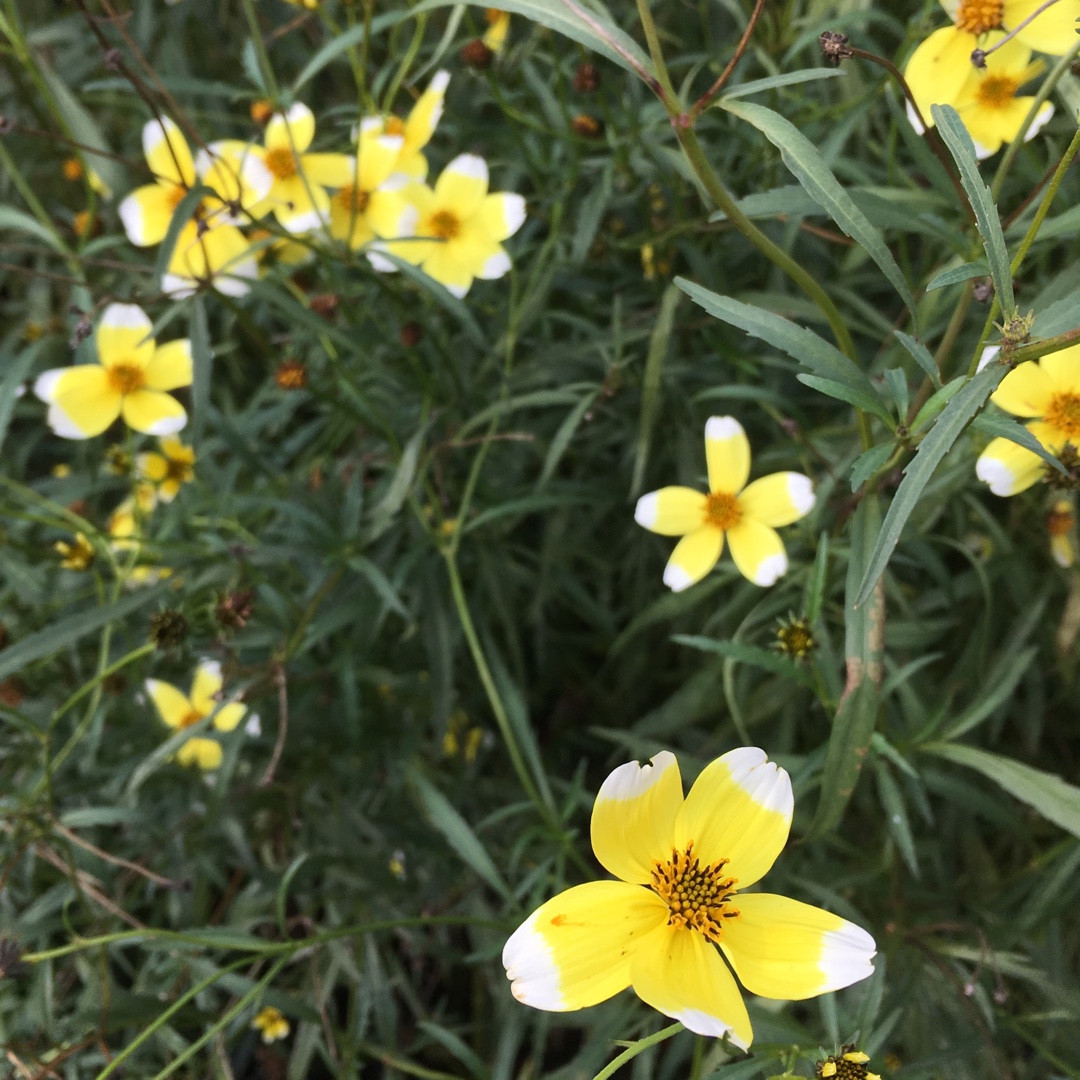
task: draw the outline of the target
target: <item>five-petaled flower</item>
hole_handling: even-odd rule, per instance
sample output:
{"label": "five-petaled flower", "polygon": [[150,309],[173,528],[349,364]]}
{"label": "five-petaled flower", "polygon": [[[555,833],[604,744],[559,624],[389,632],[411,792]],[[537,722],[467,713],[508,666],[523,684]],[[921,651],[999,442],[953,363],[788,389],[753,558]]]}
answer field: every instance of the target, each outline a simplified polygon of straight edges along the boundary
{"label": "five-petaled flower", "polygon": [[147,451],[137,455],[136,463],[139,477],[156,486],[156,494],[162,503],[169,503],[176,497],[182,485],[193,480],[195,456],[193,448],[183,444],[179,438],[172,436],[160,439],[159,443],[161,452]]}
{"label": "five-petaled flower", "polygon": [[[1024,362],[1007,374],[990,400],[1007,412],[1019,417],[1032,418],[1025,427],[1050,452],[1058,455],[1069,445],[1080,451],[1080,344],[1043,356],[1040,360]],[[996,495],[1011,496],[1027,490],[1042,477],[1047,466],[1037,454],[1004,437],[997,437],[990,442],[977,461],[976,474]]]}
{"label": "five-petaled flower", "polygon": [[287,1037],[290,1032],[290,1026],[288,1021],[278,1009],[272,1006],[265,1006],[255,1016],[251,1025],[253,1029],[258,1030],[261,1034],[263,1042],[267,1044]]}
{"label": "five-petaled flower", "polygon": [[432,137],[444,110],[445,93],[450,77],[449,71],[439,70],[433,77],[425,92],[419,97],[405,120],[393,115],[376,115],[363,118],[356,134],[371,138],[383,135],[402,138],[402,142],[391,172],[392,178],[403,182],[424,180],[428,172],[428,163],[422,151]]}
{"label": "five-petaled flower", "polygon": [[99,362],[49,370],[39,376],[33,389],[38,397],[49,404],[48,422],[56,434],[73,439],[85,439],[102,433],[121,415],[127,425],[138,432],[160,435],[174,434],[185,425],[188,417],[183,407],[167,391],[189,386],[192,381],[192,357],[189,340],[181,338],[158,347],[152,335],[152,324],[144,312],[136,305],[114,303],[106,307],[94,338]]}
{"label": "five-petaled flower", "polygon": [[[219,732],[232,732],[246,713],[246,706],[236,700],[219,706],[219,698],[223,683],[219,662],[204,659],[198,664],[189,695],[185,695],[172,684],[153,679],[146,680],[145,687],[161,718],[170,729],[181,731],[212,715],[212,726]],[[205,770],[215,769],[220,765],[223,754],[221,744],[215,739],[191,737],[181,746],[176,755],[177,761],[183,765],[196,765]]]}
{"label": "five-petaled flower", "polygon": [[619,881],[596,881],[572,887],[543,904],[514,932],[502,950],[513,995],[524,1004],[550,1011],[574,1010],[597,1004],[630,987],[648,1004],[701,1035],[726,1036],[746,1049],[753,1038],[749,1016],[726,960],[748,991],[769,999],[800,1000],[843,988],[870,975],[876,944],[865,930],[827,911],[783,896],[743,891],[765,875],[786,843],[794,807],[790,778],[757,748],[743,747],[727,753],[704,768],[685,800],[677,761],[671,752],[660,752],[644,767],[633,761],[614,770],[602,784],[592,811],[591,842],[598,861]]}
{"label": "five-petaled flower", "polygon": [[450,162],[439,176],[433,189],[416,183],[404,189],[403,194],[412,205],[411,221],[403,223],[402,235],[416,238],[377,244],[369,257],[378,270],[392,270],[394,265],[379,256],[378,251],[385,250],[410,263],[417,265],[457,297],[464,297],[475,279],[496,279],[509,272],[511,261],[501,242],[514,234],[525,220],[524,198],[516,193],[488,193],[488,169],[484,160],[476,155],[462,154]]}
{"label": "five-petaled flower", "polygon": [[726,534],[737,569],[759,587],[772,585],[789,567],[784,545],[775,529],[803,518],[816,503],[810,478],[795,472],[780,472],[763,477],[746,486],[750,471],[750,446],[742,426],[733,417],[710,417],[704,432],[709,485],[708,495],[687,487],[669,486],[640,497],[635,510],[635,521],[652,532],[668,536],[681,536],[665,568],[663,582],[677,593],[702,579],[720,560]]}

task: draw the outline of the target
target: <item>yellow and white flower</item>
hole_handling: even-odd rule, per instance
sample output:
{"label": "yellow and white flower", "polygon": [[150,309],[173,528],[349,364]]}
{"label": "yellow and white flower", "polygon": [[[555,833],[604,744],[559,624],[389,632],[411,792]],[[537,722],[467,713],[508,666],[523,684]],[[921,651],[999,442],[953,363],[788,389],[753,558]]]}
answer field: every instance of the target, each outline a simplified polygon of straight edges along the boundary
{"label": "yellow and white flower", "polygon": [[66,438],[85,439],[104,432],[120,415],[133,430],[154,435],[173,435],[187,423],[187,413],[168,391],[192,384],[192,358],[189,340],[181,339],[158,346],[152,336],[152,323],[137,305],[113,303],[106,308],[94,336],[99,362],[46,371],[35,380],[34,393],[49,405],[48,421],[54,432]]}
{"label": "yellow and white flower", "polygon": [[718,562],[727,536],[735,565],[748,580],[760,586],[770,586],[787,571],[788,561],[783,543],[775,529],[802,519],[816,504],[812,484],[807,476],[793,472],[780,472],[758,479],[747,486],[751,461],[750,446],[742,426],[732,416],[709,418],[704,432],[709,484],[708,495],[687,487],[669,486],[640,497],[635,512],[635,521],[652,532],[668,536],[681,536],[665,568],[663,580],[673,591],[681,591],[701,580]]}
{"label": "yellow and white flower", "polygon": [[315,119],[310,109],[298,101],[284,114],[275,114],[266,125],[263,147],[247,146],[248,155],[262,163],[271,178],[271,185],[263,200],[251,209],[253,216],[259,217],[272,210],[281,226],[291,233],[300,234],[323,228],[329,220],[330,203],[326,188],[341,187],[350,182],[354,174],[354,163],[350,156],[338,153],[308,153],[315,134]]}
{"label": "yellow and white flower", "polygon": [[139,477],[155,486],[157,496],[164,504],[173,501],[182,485],[193,480],[195,456],[193,448],[182,443],[180,439],[172,436],[160,439],[160,453],[149,451],[141,453],[135,458]]}
{"label": "yellow and white flower", "polygon": [[[1019,39],[1007,41],[987,56],[984,69],[976,67],[969,58],[949,46],[957,34],[953,27],[939,29],[918,47],[906,66],[905,76],[925,121],[932,125],[931,106],[948,104],[956,109],[972,137],[978,158],[989,157],[1016,137],[1034,101],[1034,96],[1018,96],[1019,89],[1042,72],[1042,62],[1031,63],[1031,49]],[[1054,106],[1048,101],[1043,103],[1024,136],[1031,139],[1054,115]],[[983,47],[995,44],[1005,36],[1001,31],[991,31],[984,36]],[[921,134],[922,127],[909,102],[907,106],[908,118]]]}
{"label": "yellow and white flower", "polygon": [[[258,200],[267,183],[256,162],[237,171],[234,163],[207,155],[200,161],[204,169],[203,182],[217,192],[217,196],[204,198],[180,231],[162,283],[163,292],[176,297],[191,295],[200,284],[210,284],[225,295],[244,296],[259,271],[248,242],[234,224],[235,217],[229,201],[247,204]],[[156,181],[132,191],[120,204],[119,213],[130,242],[140,247],[155,246],[164,240],[177,207],[196,183],[197,169],[187,142],[175,123],[167,118],[148,122],[143,129],[144,154]]]}
{"label": "yellow and white flower", "polygon": [[381,135],[400,136],[403,141],[391,175],[404,181],[424,181],[428,172],[428,163],[422,151],[430,140],[444,111],[445,92],[450,78],[449,72],[440,69],[433,77],[427,88],[414,105],[407,118],[403,120],[395,115],[366,117],[360,124],[359,134],[366,134],[370,137]]}
{"label": "yellow and white flower", "polygon": [[871,975],[875,943],[865,930],[827,911],[783,896],[744,891],[767,873],[788,839],[794,799],[789,776],[756,747],[743,747],[723,755],[704,768],[685,800],[677,761],[671,752],[660,752],[644,767],[633,761],[614,770],[602,784],[591,814],[591,839],[596,859],[619,880],[590,882],[567,889],[535,910],[506,942],[502,957],[514,996],[523,1003],[547,1011],[568,1011],[595,1005],[630,987],[649,1005],[701,1035],[725,1036],[745,1050],[754,1034],[732,970],[749,992],[772,999],[799,1000],[838,990]]}
{"label": "yellow and white flower", "polygon": [[449,163],[438,178],[433,188],[415,183],[402,192],[414,211],[403,225],[402,236],[415,238],[373,245],[377,249],[368,256],[377,270],[392,270],[394,265],[378,256],[378,250],[386,250],[421,268],[457,297],[464,297],[476,278],[488,280],[500,278],[511,269],[511,261],[501,242],[514,234],[525,220],[525,203],[522,196],[510,193],[488,193],[488,169],[485,161],[476,155],[462,154]]}
{"label": "yellow and white flower", "polygon": [[[213,717],[212,726],[219,732],[231,732],[237,727],[246,712],[246,706],[236,700],[219,706],[223,682],[219,662],[204,659],[198,664],[189,695],[185,695],[172,684],[152,679],[146,680],[145,687],[163,722],[174,731],[181,731],[208,717]],[[222,761],[222,747],[216,739],[193,737],[183,744],[177,752],[177,761],[183,765],[195,765],[207,770],[217,768]]]}
{"label": "yellow and white flower", "polygon": [[[1032,418],[1025,426],[1047,450],[1058,456],[1068,444],[1080,451],[1080,344],[1020,365],[1007,374],[990,400],[1007,412],[1022,418]],[[976,462],[976,475],[998,496],[1010,496],[1025,491],[1041,479],[1047,466],[1037,454],[1004,437],[998,437],[991,441]]]}

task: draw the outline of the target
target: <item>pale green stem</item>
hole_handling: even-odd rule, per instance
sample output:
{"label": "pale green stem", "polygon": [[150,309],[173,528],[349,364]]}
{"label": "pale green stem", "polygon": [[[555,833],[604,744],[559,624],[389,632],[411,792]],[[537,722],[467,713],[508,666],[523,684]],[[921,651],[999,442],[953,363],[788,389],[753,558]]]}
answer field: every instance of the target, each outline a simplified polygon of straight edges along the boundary
{"label": "pale green stem", "polygon": [[607,1080],[619,1069],[644,1051],[684,1030],[684,1025],[679,1021],[665,1028],[632,1044],[593,1077],[593,1080]]}
{"label": "pale green stem", "polygon": [[260,70],[267,88],[273,99],[275,106],[280,106],[280,91],[276,82],[254,8],[252,0],[242,0]]}

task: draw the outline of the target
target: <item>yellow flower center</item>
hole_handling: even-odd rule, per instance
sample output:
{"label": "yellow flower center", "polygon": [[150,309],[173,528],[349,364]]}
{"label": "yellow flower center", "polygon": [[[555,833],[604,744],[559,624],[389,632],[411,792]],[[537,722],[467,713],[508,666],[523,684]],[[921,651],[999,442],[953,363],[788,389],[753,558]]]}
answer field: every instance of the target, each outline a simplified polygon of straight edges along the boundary
{"label": "yellow flower center", "polygon": [[722,859],[714,864],[703,867],[693,853],[692,841],[684,852],[673,850],[670,862],[655,864],[652,874],[654,891],[669,905],[668,925],[695,929],[717,944],[721,940],[724,920],[738,917],[739,911],[729,906],[730,899],[736,894],[735,879],[723,873],[728,860]]}
{"label": "yellow flower center", "polygon": [[386,118],[384,125],[384,134],[394,136],[404,135],[405,131],[405,124],[403,120],[396,116],[390,116]]}
{"label": "yellow flower center", "polygon": [[334,197],[338,204],[346,214],[362,215],[366,211],[370,197],[369,193],[358,188],[350,183],[341,188]]}
{"label": "yellow flower center", "polygon": [[295,176],[298,170],[296,158],[291,149],[284,147],[275,147],[266,152],[266,165],[275,178],[279,180],[284,180]]}
{"label": "yellow flower center", "polygon": [[1018,79],[1003,75],[987,75],[981,80],[977,93],[977,100],[981,107],[992,109],[1004,109],[1010,106],[1014,99],[1020,84]]}
{"label": "yellow flower center", "polygon": [[446,210],[438,210],[428,219],[426,233],[442,240],[449,240],[458,236],[461,230],[460,220],[453,212]]}
{"label": "yellow flower center", "polygon": [[1044,416],[1044,421],[1066,437],[1066,439],[1073,442],[1080,441],[1080,395],[1073,393],[1060,393],[1052,396]]}
{"label": "yellow flower center", "polygon": [[178,726],[183,730],[194,725],[201,721],[204,717],[192,708],[180,721]]}
{"label": "yellow flower center", "polygon": [[705,524],[711,525],[722,530],[728,530],[734,527],[741,519],[742,513],[735,495],[725,493],[715,492],[708,494],[705,511]]}
{"label": "yellow flower center", "polygon": [[980,35],[1001,26],[1004,6],[1003,0],[961,0],[955,18],[956,25],[959,30],[973,34]]}
{"label": "yellow flower center", "polygon": [[145,371],[139,364],[129,361],[122,361],[108,366],[107,371],[108,382],[111,389],[122,395],[131,394],[143,388],[146,382]]}

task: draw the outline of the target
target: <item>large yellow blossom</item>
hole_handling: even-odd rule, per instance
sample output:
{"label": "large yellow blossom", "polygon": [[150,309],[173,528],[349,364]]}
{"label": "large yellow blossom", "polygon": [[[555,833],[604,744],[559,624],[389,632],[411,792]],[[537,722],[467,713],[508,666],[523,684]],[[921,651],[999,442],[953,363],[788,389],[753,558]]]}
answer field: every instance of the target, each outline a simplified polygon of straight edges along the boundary
{"label": "large yellow blossom", "polygon": [[977,48],[986,48],[985,35],[994,30],[1016,31],[1016,38],[1029,49],[1054,55],[1063,55],[1075,40],[1075,24],[1080,15],[1080,0],[1059,0],[1035,17],[1039,8],[1045,6],[1045,0],[940,0],[942,6],[955,23],[951,30],[954,39],[949,43],[943,43],[943,48],[970,61],[970,54]]}
{"label": "large yellow blossom", "polygon": [[711,417],[705,427],[705,445],[710,493],[679,486],[666,487],[639,498],[634,519],[648,530],[667,536],[681,536],[665,568],[663,582],[677,593],[702,579],[719,561],[726,534],[737,569],[755,585],[770,586],[787,571],[788,562],[783,542],[774,529],[797,521],[812,509],[815,499],[810,478],[796,472],[782,472],[763,477],[746,486],[751,460],[749,441],[737,420],[729,417]]}
{"label": "large yellow blossom", "polygon": [[359,134],[367,133],[369,137],[380,135],[400,136],[403,141],[391,174],[399,179],[422,181],[427,177],[428,163],[422,151],[430,140],[443,113],[445,93],[450,77],[449,71],[439,70],[433,77],[427,88],[414,105],[407,118],[403,120],[395,115],[366,117],[360,124]]}
{"label": "large yellow blossom", "polygon": [[[945,45],[956,36],[953,27],[937,31],[918,47],[908,63],[905,75],[924,119],[932,125],[931,108],[933,104],[950,105],[956,109],[973,139],[978,157],[987,158],[1016,137],[1034,101],[1033,96],[1018,96],[1018,90],[1042,71],[1041,63],[1031,63],[1031,49],[1017,39],[1007,41],[986,57],[985,68],[976,67],[968,57],[950,51]],[[1042,104],[1024,138],[1031,138],[1053,117],[1054,107],[1048,100]],[[985,34],[984,47],[997,43],[1005,36],[1001,31]],[[908,104],[908,117],[921,130],[918,118]]]}
{"label": "large yellow blossom", "polygon": [[[522,196],[510,193],[488,193],[488,170],[485,161],[476,155],[462,154],[449,163],[438,178],[433,188],[415,183],[402,192],[414,211],[403,225],[402,237],[417,237],[374,246],[386,250],[417,266],[456,296],[463,298],[476,278],[489,280],[501,277],[511,268],[511,261],[501,242],[515,233],[525,220],[525,204]],[[378,270],[394,269],[388,260],[380,259],[376,251],[369,256]]]}
{"label": "large yellow blossom", "polygon": [[[219,732],[232,732],[246,713],[246,707],[236,700],[218,707],[223,682],[219,662],[202,659],[197,668],[189,695],[185,695],[172,684],[152,679],[146,680],[145,687],[161,718],[168,727],[176,731],[183,730],[212,715],[212,726]],[[220,765],[222,758],[221,744],[215,739],[193,737],[183,744],[177,753],[177,760],[184,765],[196,764],[203,769],[214,769]]]}
{"label": "large yellow blossom", "polygon": [[95,334],[98,363],[48,370],[38,377],[34,387],[36,395],[49,404],[48,423],[59,436],[75,439],[89,438],[106,430],[121,415],[130,428],[140,432],[159,435],[175,434],[187,423],[185,409],[167,391],[192,384],[192,358],[189,340],[181,338],[158,347],[152,335],[152,324],[144,312],[136,305],[113,303],[106,308]]}
{"label": "large yellow blossom", "polygon": [[120,204],[119,213],[130,241],[139,247],[158,245],[164,240],[177,207],[201,175],[201,181],[216,192],[216,196],[204,198],[179,233],[162,284],[163,292],[176,297],[188,296],[201,284],[210,284],[225,295],[244,295],[259,272],[249,243],[235,225],[234,207],[254,203],[266,192],[268,177],[251,154],[244,160],[242,170],[212,154],[201,156],[198,171],[187,142],[175,123],[167,118],[146,123],[143,132],[144,155],[156,181],[132,191]]}
{"label": "large yellow blossom", "polygon": [[550,1011],[570,1011],[597,1004],[630,987],[648,1004],[701,1035],[728,1036],[738,1047],[749,1047],[754,1033],[730,967],[749,992],[772,999],[800,1000],[842,988],[871,975],[875,943],[865,930],[827,911],[780,895],[743,891],[766,874],[787,841],[794,806],[790,778],[757,748],[744,747],[722,755],[703,770],[685,800],[677,761],[671,752],[660,752],[644,767],[633,761],[614,770],[603,783],[592,811],[591,838],[596,859],[619,881],[597,881],[569,888],[534,911],[507,941],[502,956],[515,998],[528,1005]]}
{"label": "large yellow blossom", "polygon": [[[1032,418],[1025,426],[1045,448],[1057,456],[1068,446],[1080,453],[1080,344],[1022,364],[1006,375],[990,400],[1007,412],[1022,418]],[[1033,452],[1004,437],[992,439],[977,461],[976,474],[998,496],[1011,496],[1027,490],[1043,476],[1047,467],[1043,460]]]}

